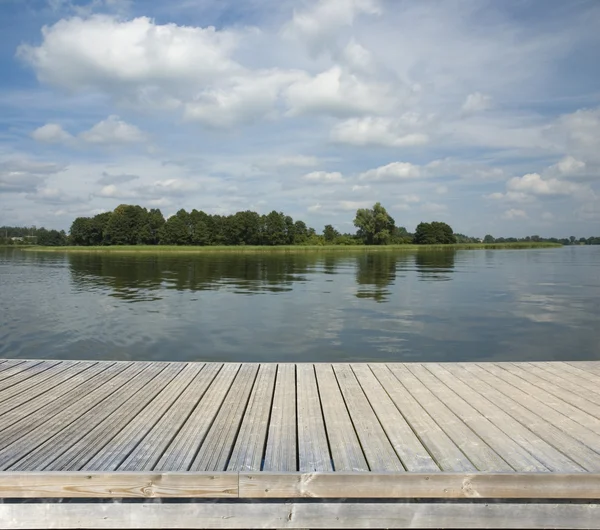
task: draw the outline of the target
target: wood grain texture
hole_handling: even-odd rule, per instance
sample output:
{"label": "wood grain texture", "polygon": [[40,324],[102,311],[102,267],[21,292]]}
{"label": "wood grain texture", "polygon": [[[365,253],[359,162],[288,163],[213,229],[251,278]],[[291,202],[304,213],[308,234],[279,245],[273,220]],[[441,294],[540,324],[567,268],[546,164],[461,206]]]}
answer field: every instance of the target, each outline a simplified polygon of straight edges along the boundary
{"label": "wood grain texture", "polygon": [[119,529],[123,528],[140,529],[253,528],[486,528],[515,528],[600,529],[600,504],[528,503],[433,503],[429,502],[347,503],[223,503],[159,504],[154,503],[100,504],[79,503],[75,504],[0,504],[0,528],[10,530],[53,528],[71,529],[82,528]]}
{"label": "wood grain texture", "polygon": [[296,403],[297,396],[296,391],[296,370],[294,364],[278,364],[277,369],[277,374],[270,419],[268,429],[267,447],[266,448],[263,469],[269,471],[297,471],[297,426]]}

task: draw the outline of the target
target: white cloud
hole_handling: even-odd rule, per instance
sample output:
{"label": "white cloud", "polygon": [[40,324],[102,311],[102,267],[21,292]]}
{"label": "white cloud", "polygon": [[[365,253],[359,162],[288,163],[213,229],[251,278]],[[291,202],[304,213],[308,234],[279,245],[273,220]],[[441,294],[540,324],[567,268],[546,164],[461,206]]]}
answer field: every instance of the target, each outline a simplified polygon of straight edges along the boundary
{"label": "white cloud", "polygon": [[550,170],[554,171],[563,176],[571,176],[576,175],[580,173],[584,170],[586,166],[585,162],[578,160],[571,156],[566,156],[560,160],[557,164],[551,166]]}
{"label": "white cloud", "polygon": [[344,178],[340,172],[313,171],[303,176],[303,179],[310,182],[340,183],[344,182]]}
{"label": "white cloud", "polygon": [[382,12],[378,0],[319,0],[306,10],[295,10],[291,21],[284,29],[284,35],[295,37],[304,42],[312,53],[318,53],[332,46],[335,42],[340,28],[347,26],[352,26],[356,17],[361,14],[376,15]]}
{"label": "white cloud", "polygon": [[527,219],[528,217],[527,213],[523,210],[519,209],[510,209],[506,211],[505,211],[502,216],[504,220],[520,220]]}
{"label": "white cloud", "polygon": [[362,118],[354,118],[346,120],[334,126],[331,132],[331,138],[334,142],[358,146],[368,146],[377,145],[393,147],[422,145],[427,143],[429,139],[427,135],[419,132],[406,132],[406,124],[398,120],[382,117],[369,116]]}
{"label": "white cloud", "polygon": [[317,203],[317,204],[312,205],[307,208],[307,211],[312,213],[317,212],[322,209],[322,208],[321,204]]}
{"label": "white cloud", "polygon": [[551,179],[543,179],[538,173],[532,173],[519,177],[514,177],[507,182],[507,190],[512,191],[541,196],[548,195],[565,195],[584,196],[588,193],[589,189],[582,185],[553,178]]}
{"label": "white cloud", "polygon": [[58,124],[54,123],[48,123],[34,130],[31,134],[31,136],[34,140],[45,143],[63,143],[72,140],[72,136]]}
{"label": "white cloud", "polygon": [[285,93],[289,107],[288,116],[295,116],[305,114],[325,114],[342,117],[360,114],[378,113],[387,111],[394,106],[394,99],[391,89],[388,85],[372,81],[364,81],[355,75],[343,70],[340,66],[335,66],[313,77],[307,77],[291,84]]}
{"label": "white cloud", "polygon": [[135,143],[144,142],[146,138],[145,134],[137,127],[127,123],[115,115],[111,115],[107,119],[100,122],[93,126],[90,130],[80,133],[79,138],[85,142],[93,144],[112,144]]}
{"label": "white cloud", "polygon": [[356,210],[360,208],[366,208],[372,206],[372,203],[369,201],[350,201],[344,200],[338,202],[338,208],[344,211],[349,211]]}
{"label": "white cloud", "polygon": [[219,31],[212,27],[204,28],[168,24],[160,25],[147,17],[125,20],[105,15],[95,15],[88,18],[75,17],[63,20],[42,29],[43,41],[39,47],[23,44],[18,49],[17,55],[33,67],[41,81],[69,89],[101,89],[110,92],[117,90],[120,96],[123,92],[134,94],[140,86],[177,92],[176,82],[186,87],[191,83],[205,82],[236,70],[239,66],[229,58],[238,41],[238,35],[231,31]]}
{"label": "white cloud", "polygon": [[442,195],[448,193],[448,187],[445,185],[440,185],[435,187],[435,193]]}
{"label": "white cloud", "polygon": [[550,212],[543,212],[541,216],[542,220],[546,221],[550,221],[554,219],[556,217]]}
{"label": "white cloud", "polygon": [[353,185],[351,189],[353,192],[360,191],[365,191],[370,189],[372,187],[369,185]]}
{"label": "white cloud", "polygon": [[360,180],[387,181],[406,180],[418,178],[421,174],[420,168],[410,163],[404,162],[394,162],[383,166],[369,170],[359,175]]}
{"label": "white cloud", "polygon": [[481,112],[491,108],[492,104],[492,100],[491,96],[483,94],[479,92],[476,92],[468,95],[462,107],[462,111],[466,114],[469,114]]}

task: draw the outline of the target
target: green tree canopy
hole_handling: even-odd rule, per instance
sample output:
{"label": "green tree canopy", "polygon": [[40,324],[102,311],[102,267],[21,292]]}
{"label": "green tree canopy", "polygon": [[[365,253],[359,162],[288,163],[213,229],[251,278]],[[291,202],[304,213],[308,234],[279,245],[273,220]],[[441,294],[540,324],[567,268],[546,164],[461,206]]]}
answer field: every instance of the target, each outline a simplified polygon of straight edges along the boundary
{"label": "green tree canopy", "polygon": [[448,224],[442,222],[435,222],[427,223],[421,222],[417,227],[414,236],[414,242],[417,244],[451,244],[457,242],[452,229]]}
{"label": "green tree canopy", "polygon": [[390,216],[382,205],[379,202],[374,205],[372,209],[358,209],[354,220],[354,224],[358,229],[358,236],[368,245],[384,245],[390,242],[391,238],[394,233],[395,225],[394,219]]}

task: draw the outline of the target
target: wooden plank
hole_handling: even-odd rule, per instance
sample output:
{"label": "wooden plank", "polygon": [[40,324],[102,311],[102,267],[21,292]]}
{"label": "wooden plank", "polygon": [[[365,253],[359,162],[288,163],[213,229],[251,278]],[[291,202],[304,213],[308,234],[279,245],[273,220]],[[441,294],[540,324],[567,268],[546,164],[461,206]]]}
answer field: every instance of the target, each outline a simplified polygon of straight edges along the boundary
{"label": "wooden plank", "polygon": [[[466,472],[478,470],[461,450],[397,378],[393,375],[388,366],[381,364],[371,364],[370,368],[397,408],[441,469],[445,471]],[[447,413],[450,420],[449,427],[452,431],[454,425],[461,429],[461,422],[446,408],[433,406],[433,413],[437,416],[438,411],[443,415]]]}
{"label": "wooden plank", "polygon": [[[66,381],[79,374],[98,363],[93,362],[76,362],[65,366],[65,370],[50,374],[48,378],[42,382],[38,382],[33,388],[28,388],[26,392],[22,392],[12,396],[0,403],[0,416],[11,410],[25,404],[32,404],[37,397],[44,395],[43,400],[38,400],[39,403],[51,401],[59,394],[57,390]],[[5,422],[6,418],[0,418],[0,424],[7,426]],[[108,367],[111,363],[106,363]]]}
{"label": "wooden plank", "polygon": [[600,361],[566,361],[566,363],[572,366],[588,372],[594,374],[600,374]]}
{"label": "wooden plank", "polygon": [[10,465],[9,469],[18,471],[51,469],[55,465],[60,469],[69,458],[79,453],[81,449],[79,442],[86,440],[90,433],[95,434],[95,428],[109,418],[113,418],[118,425],[118,410],[123,404],[127,405],[129,398],[136,400],[138,392],[157,376],[167,369],[163,363],[143,365],[137,363],[133,365],[140,371],[130,379],[115,387],[108,396],[104,396],[101,400],[89,401],[90,408],[82,413],[68,418],[68,425],[56,431],[56,421],[51,422],[51,430],[43,428],[28,435],[27,440],[29,446],[26,454],[21,453],[21,457]]}
{"label": "wooden plank", "polygon": [[[5,388],[0,391],[0,404],[11,398],[16,396],[21,393],[26,393],[27,396],[36,395],[37,387],[47,380],[77,364],[69,361],[52,363],[39,365],[30,370],[35,370],[34,375],[25,378],[9,387]],[[38,370],[35,369],[44,366]]]}
{"label": "wooden plank", "polygon": [[579,366],[571,364],[567,362],[553,362],[551,364],[562,372],[566,372],[573,375],[580,377],[593,382],[600,385],[600,373],[590,370],[586,370],[584,366]]}
{"label": "wooden plank", "polygon": [[[176,402],[160,419],[138,445],[134,448],[126,459],[119,465],[118,469],[131,471],[152,470],[160,459],[164,455],[167,448],[174,440],[223,366],[219,363],[208,363],[179,397]],[[103,469],[114,470],[114,460],[102,465]]]}
{"label": "wooden plank", "polygon": [[[412,368],[418,365],[409,365],[394,364],[388,366],[397,378],[460,449],[478,470],[491,472],[512,471],[511,462],[506,460],[505,454],[517,465],[520,461],[513,457],[512,450],[518,455],[521,450],[497,428],[485,418],[462,400],[458,400],[452,393],[444,393],[443,385],[429,385],[409,370],[408,366]],[[546,468],[538,464],[526,467],[521,471],[539,471]]]}
{"label": "wooden plank", "polygon": [[130,473],[124,472],[108,473],[46,472],[1,472],[0,477],[0,499],[21,498],[203,498],[238,498],[238,473],[167,473],[143,472]]}
{"label": "wooden plank", "polygon": [[[182,369],[151,402],[130,420],[124,428],[120,428],[115,436],[109,440],[105,438],[105,443],[103,448],[100,441],[95,443],[93,448],[96,453],[91,459],[88,455],[86,463],[79,465],[76,469],[91,470],[115,470],[135,448],[144,437],[161,418],[204,367],[204,363],[192,363],[185,365]],[[109,419],[113,424],[112,415]]]}
{"label": "wooden plank", "polygon": [[[452,364],[443,366],[445,369],[471,388],[498,406],[549,444],[588,471],[600,471],[600,454],[582,443],[579,437],[587,435],[587,440],[600,451],[600,437],[592,432],[587,430],[540,402],[523,393],[500,380],[496,380],[492,375],[480,368],[466,365],[460,366]],[[573,436],[567,433],[570,426]]]}
{"label": "wooden plank", "polygon": [[600,404],[600,377],[596,377],[595,382],[571,373],[565,370],[561,370],[554,366],[554,363],[533,363],[524,363],[522,368],[534,367],[540,370],[537,374],[542,377],[570,391],[583,395],[587,399],[597,404]]}
{"label": "wooden plank", "polygon": [[333,462],[329,448],[314,366],[310,364],[298,364],[296,368],[297,387],[298,457],[298,471],[333,471]]}
{"label": "wooden plank", "polygon": [[242,422],[231,456],[227,465],[227,471],[260,471],[266,448],[266,443],[277,369],[277,364],[261,364],[249,400],[248,405],[243,415]]}
{"label": "wooden plank", "polygon": [[398,456],[408,471],[415,472],[436,472],[440,469],[388,395],[367,364],[352,364],[352,368],[367,398]]}
{"label": "wooden plank", "polygon": [[[69,428],[72,432],[68,438],[69,442],[61,441],[67,448],[51,461],[48,457],[45,459],[46,465],[36,464],[35,470],[72,471],[81,469],[85,466],[89,469],[97,469],[85,465],[95,456],[101,455],[120,456],[123,460],[127,454],[122,452],[124,444],[115,443],[114,436],[128,434],[135,430],[140,418],[145,418],[146,424],[151,421],[152,416],[145,413],[146,405],[155,400],[160,401],[163,390],[178,377],[186,367],[186,363],[174,363],[164,367],[160,366],[156,376],[150,379],[137,390],[129,386],[121,398],[121,403],[114,406],[106,400],[102,405],[102,412],[95,412],[93,422],[89,421],[77,428],[73,425]],[[51,445],[43,448],[46,453],[54,452]]]}
{"label": "wooden plank", "polygon": [[328,364],[316,364],[315,369],[323,414],[334,467],[335,471],[368,471],[369,468],[341,393],[332,366]]}
{"label": "wooden plank", "polygon": [[264,499],[274,498],[285,499],[303,498],[356,499],[511,499],[585,499],[600,500],[600,474],[595,473],[575,474],[541,473],[475,473],[471,474],[457,473],[347,473],[343,472],[323,473],[242,473],[239,477],[239,498]]}
{"label": "wooden plank", "polygon": [[222,471],[226,469],[249,399],[257,374],[259,366],[254,364],[243,364],[238,372],[234,381],[228,393],[191,466],[190,471]]}
{"label": "wooden plank", "polygon": [[44,362],[37,360],[33,361],[27,361],[14,366],[0,373],[0,391],[6,390],[14,385],[39,373],[59,363],[58,361],[50,362]]}
{"label": "wooden plank", "polygon": [[[577,407],[568,403],[557,396],[531,383],[519,376],[519,368],[513,369],[502,363],[498,364],[490,363],[480,363],[478,366],[498,378],[510,384],[514,387],[526,393],[532,398],[536,398],[547,406],[568,417],[587,429],[597,434],[600,434],[600,419],[594,417]],[[529,375],[525,372],[522,372],[523,377]]]}
{"label": "wooden plank", "polygon": [[[501,408],[475,391],[439,365],[430,362],[423,366],[413,368],[414,372],[419,374],[421,380],[425,379],[440,389],[446,386],[451,392],[444,391],[439,393],[449,397],[454,393],[466,402],[473,403],[469,407],[476,410],[492,422],[500,432],[510,437],[517,445],[506,443],[506,450],[500,447],[497,448],[503,451],[502,456],[514,466],[517,471],[534,471],[533,466],[538,466],[538,471],[542,471],[540,463],[548,469],[557,472],[573,472],[584,471],[583,468],[557,450],[536,434],[516,420]],[[436,378],[430,378],[433,372]],[[466,416],[464,421],[469,421]],[[440,380],[444,385],[440,385]],[[534,459],[531,455],[536,455]]]}
{"label": "wooden plank", "polygon": [[510,373],[519,377],[525,381],[557,397],[599,420],[600,420],[600,406],[577,394],[564,389],[558,385],[552,383],[529,370],[525,370],[520,363],[503,363],[498,365]]}
{"label": "wooden plank", "polygon": [[341,391],[370,469],[374,472],[391,471],[401,472],[406,471],[403,466],[370,404],[349,364],[334,364],[333,366],[338,382]]}
{"label": "wooden plank", "polygon": [[100,363],[79,374],[59,385],[54,389],[23,405],[6,413],[0,418],[3,428],[0,432],[0,447],[5,447],[25,436],[36,428],[48,422],[53,421],[58,416],[65,411],[69,411],[70,407],[78,405],[83,397],[90,395],[127,368],[125,364]]}
{"label": "wooden plank", "polygon": [[104,503],[0,504],[0,529],[46,529],[51,521],[52,528],[75,529],[99,528],[104,529],[130,529],[267,528],[463,528],[510,529],[515,528],[600,529],[600,505],[591,503],[579,504],[553,503],[486,503],[467,501],[457,503],[441,502],[404,502],[338,503],[332,502],[318,503],[249,503],[231,502],[209,503]]}
{"label": "wooden plank", "polygon": [[225,364],[204,395],[198,405],[181,428],[156,465],[154,470],[167,471],[184,471],[189,469],[195,457],[227,394],[240,368],[240,364]]}
{"label": "wooden plank", "polygon": [[44,414],[46,421],[39,424],[34,429],[30,429],[29,417],[25,418],[25,425],[16,424],[0,434],[1,437],[9,430],[11,436],[15,436],[15,441],[9,445],[3,445],[0,451],[0,469],[5,470],[21,460],[34,449],[57,434],[100,402],[112,394],[132,377],[142,371],[146,367],[133,363],[124,370],[104,383],[91,393],[85,392],[84,397],[61,410],[51,417]]}
{"label": "wooden plank", "polygon": [[296,370],[294,364],[278,364],[276,380],[268,432],[263,469],[270,471],[297,471],[297,445],[296,434],[297,428],[296,405]]}

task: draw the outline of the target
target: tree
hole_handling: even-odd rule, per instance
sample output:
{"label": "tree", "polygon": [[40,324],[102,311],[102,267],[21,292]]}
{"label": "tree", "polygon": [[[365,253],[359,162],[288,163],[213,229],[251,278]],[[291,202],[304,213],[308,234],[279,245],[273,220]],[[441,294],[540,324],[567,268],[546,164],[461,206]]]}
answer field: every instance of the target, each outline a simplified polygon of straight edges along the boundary
{"label": "tree", "polygon": [[452,228],[448,224],[441,222],[437,222],[427,223],[421,222],[417,227],[415,232],[414,241],[417,244],[451,244],[456,242]]}
{"label": "tree", "polygon": [[160,244],[173,245],[184,245],[189,244],[190,240],[189,233],[189,227],[186,221],[186,216],[181,213],[186,211],[181,209],[177,214],[168,218],[160,232]]}
{"label": "tree", "polygon": [[326,242],[330,244],[334,242],[340,235],[340,233],[331,225],[329,224],[324,226],[323,235],[324,237]]}
{"label": "tree", "polygon": [[263,217],[263,244],[270,245],[284,245],[288,243],[288,226],[286,222],[286,217],[283,213],[279,213],[274,210],[267,215]]}
{"label": "tree", "polygon": [[488,234],[484,236],[483,242],[486,243],[494,243],[495,241],[494,237],[492,235]]}
{"label": "tree", "polygon": [[395,221],[387,212],[379,202],[374,205],[372,209],[361,209],[357,210],[354,224],[358,229],[358,236],[368,245],[384,245],[390,242],[394,229]]}

